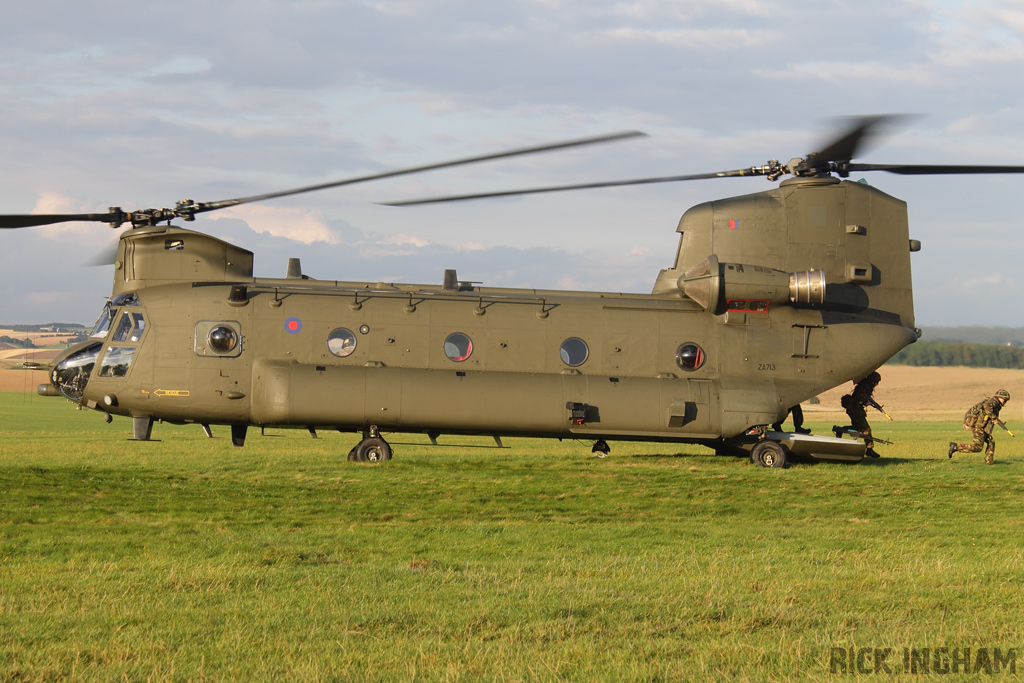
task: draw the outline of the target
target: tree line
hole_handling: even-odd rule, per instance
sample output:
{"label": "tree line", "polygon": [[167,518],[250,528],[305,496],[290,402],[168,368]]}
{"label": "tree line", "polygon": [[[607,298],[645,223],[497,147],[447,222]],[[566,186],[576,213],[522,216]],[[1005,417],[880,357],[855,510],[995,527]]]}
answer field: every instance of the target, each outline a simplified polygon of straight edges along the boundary
{"label": "tree line", "polygon": [[20,348],[36,348],[36,347],[32,340],[27,338],[23,339],[18,339],[5,335],[0,335],[0,343],[7,344],[13,347]]}
{"label": "tree line", "polygon": [[917,366],[934,366],[939,367],[954,366],[981,367],[1007,369],[1017,369],[1024,368],[1024,347],[1018,346],[919,341],[903,349],[890,359],[889,364]]}
{"label": "tree line", "polygon": [[1024,328],[990,327],[922,326],[923,338],[930,341],[943,342],[957,342],[971,344],[1005,345],[1024,346]]}

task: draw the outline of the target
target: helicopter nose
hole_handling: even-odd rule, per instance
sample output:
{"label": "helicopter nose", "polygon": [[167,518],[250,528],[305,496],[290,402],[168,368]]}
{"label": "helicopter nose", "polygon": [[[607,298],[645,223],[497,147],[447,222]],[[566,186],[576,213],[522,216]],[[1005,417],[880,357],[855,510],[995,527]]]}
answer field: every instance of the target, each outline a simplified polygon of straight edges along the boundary
{"label": "helicopter nose", "polygon": [[101,343],[93,343],[74,351],[57,362],[51,373],[51,382],[61,394],[70,400],[80,402],[100,351]]}

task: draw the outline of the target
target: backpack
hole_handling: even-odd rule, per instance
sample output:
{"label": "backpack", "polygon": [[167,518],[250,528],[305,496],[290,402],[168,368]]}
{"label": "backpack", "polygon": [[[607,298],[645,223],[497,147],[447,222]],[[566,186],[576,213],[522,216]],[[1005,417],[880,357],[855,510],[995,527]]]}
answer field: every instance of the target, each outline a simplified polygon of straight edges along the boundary
{"label": "backpack", "polygon": [[983,406],[984,400],[972,406],[964,415],[964,426],[969,429],[973,429],[978,423],[978,422],[983,420]]}

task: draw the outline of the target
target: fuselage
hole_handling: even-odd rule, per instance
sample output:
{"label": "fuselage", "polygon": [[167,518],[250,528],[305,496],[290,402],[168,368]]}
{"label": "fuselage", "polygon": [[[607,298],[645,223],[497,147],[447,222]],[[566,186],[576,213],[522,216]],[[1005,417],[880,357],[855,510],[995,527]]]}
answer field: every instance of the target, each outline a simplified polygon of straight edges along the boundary
{"label": "fuselage", "polygon": [[[913,327],[905,205],[865,185],[834,182],[793,186],[696,207],[680,221],[681,245],[674,267],[662,272],[651,295],[488,288],[450,281],[434,285],[253,278],[251,253],[206,235],[172,227],[148,228],[123,237],[115,274],[114,296],[93,342],[59,357],[53,383],[87,407],[110,413],[178,422],[424,432],[706,442],[732,438],[785,416],[787,408],[844,382],[865,376],[918,336]],[[806,269],[825,274],[830,293],[817,303],[760,296],[758,287],[737,289],[737,278],[755,268],[771,276]],[[711,254],[721,278],[706,287],[755,293],[712,303],[683,293],[701,278],[693,275]]]}

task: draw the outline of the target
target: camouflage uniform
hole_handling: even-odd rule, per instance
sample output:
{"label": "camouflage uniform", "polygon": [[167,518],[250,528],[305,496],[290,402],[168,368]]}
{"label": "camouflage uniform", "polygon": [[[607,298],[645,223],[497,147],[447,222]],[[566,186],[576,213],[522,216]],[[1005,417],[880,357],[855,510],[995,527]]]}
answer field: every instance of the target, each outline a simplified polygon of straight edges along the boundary
{"label": "camouflage uniform", "polygon": [[870,457],[880,457],[873,449],[873,441],[871,437],[871,429],[866,417],[865,407],[869,405],[881,411],[881,406],[873,398],[873,392],[880,381],[879,373],[873,372],[856,384],[852,393],[842,397],[841,404],[845,410],[851,422],[850,428],[862,434],[866,447],[866,454]]}
{"label": "camouflage uniform", "polygon": [[956,452],[966,452],[975,453],[985,451],[985,464],[994,464],[995,441],[992,432],[998,419],[1001,408],[1009,398],[1009,394],[1005,390],[1001,390],[993,396],[980,403],[977,417],[973,425],[964,424],[964,428],[971,431],[974,439],[972,443],[962,443],[950,442],[949,457]]}

